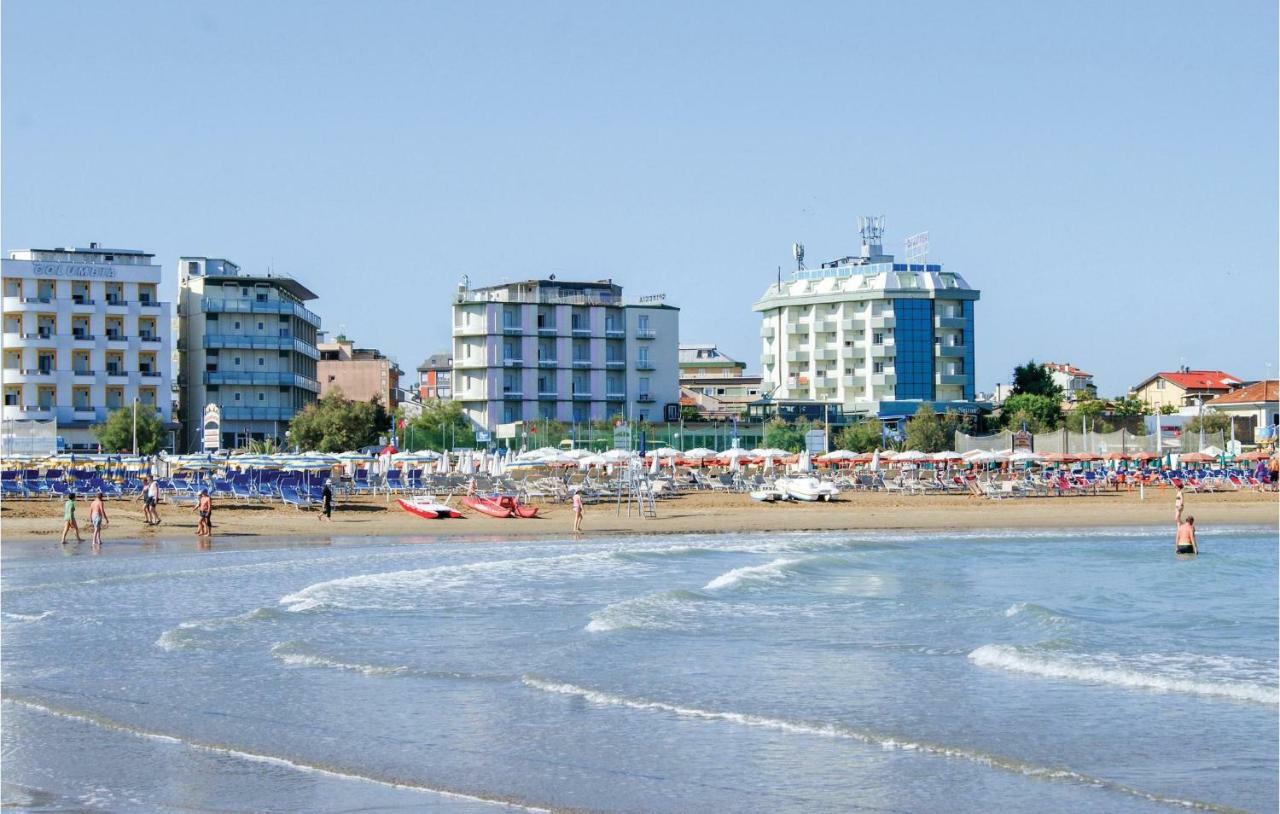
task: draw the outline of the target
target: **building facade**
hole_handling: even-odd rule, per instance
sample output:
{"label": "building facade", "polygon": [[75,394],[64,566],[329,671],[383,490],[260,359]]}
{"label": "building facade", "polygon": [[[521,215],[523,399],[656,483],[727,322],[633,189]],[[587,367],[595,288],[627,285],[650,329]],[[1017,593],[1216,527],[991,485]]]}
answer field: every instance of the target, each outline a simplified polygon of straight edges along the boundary
{"label": "building facade", "polygon": [[340,336],[331,341],[321,341],[316,344],[320,357],[316,368],[322,397],[338,389],[345,398],[354,401],[370,401],[377,398],[388,411],[393,411],[400,401],[400,377],[402,372],[396,363],[376,349],[355,347],[348,338]]}
{"label": "building facade", "polygon": [[1165,408],[1176,410],[1197,405],[1197,400],[1207,401],[1227,393],[1243,384],[1242,380],[1225,372],[1216,370],[1194,370],[1184,367],[1176,371],[1160,372],[1146,379],[1130,391],[1130,396],[1144,402],[1156,413]]}
{"label": "building facade", "polygon": [[1094,384],[1092,375],[1068,363],[1044,362],[1044,366],[1050,373],[1053,382],[1062,388],[1064,399],[1071,402],[1096,398],[1096,388]]}
{"label": "building facade", "polygon": [[12,251],[3,262],[3,364],[2,368],[3,416],[5,422],[57,421],[56,433],[70,450],[97,451],[92,425],[104,421],[110,411],[138,404],[140,409],[152,410],[172,431],[170,328],[171,305],[158,299],[161,268],[152,262],[154,255],[136,250],[106,249],[93,242],[88,248],[32,249]]}
{"label": "building facade", "polygon": [[442,400],[452,400],[452,358],[449,353],[435,353],[428,357],[417,369],[419,375],[418,384],[419,399],[423,401]]}
{"label": "building facade", "polygon": [[654,296],[635,303],[623,303],[621,287],[609,281],[577,282],[536,279],[475,289],[460,287],[453,306],[452,396],[475,426],[488,430],[517,421],[555,420],[566,423],[601,421],[618,414],[634,420],[662,421],[669,404],[674,411],[678,402],[678,310]]}
{"label": "building facade", "polygon": [[877,219],[864,225],[861,255],[827,262],[816,269],[799,268],[786,279],[770,286],[753,308],[762,315],[762,386],[772,399],[840,405],[845,414],[877,415],[888,420],[913,415],[921,403],[931,403],[939,410],[974,411],[974,305],[981,295],[958,274],[944,271],[939,264],[899,263],[880,246],[882,229]]}
{"label": "building facade", "polygon": [[681,344],[679,350],[681,405],[694,407],[702,417],[715,420],[725,420],[743,415],[749,404],[762,397],[761,376],[745,374],[746,364],[730,357],[712,344]]}
{"label": "building facade", "polygon": [[1205,410],[1215,410],[1228,416],[1232,422],[1227,438],[1247,444],[1274,446],[1280,429],[1280,380],[1271,379],[1255,382],[1216,397],[1204,404]]}
{"label": "building facade", "polygon": [[288,423],[298,411],[315,402],[319,392],[317,335],[321,325],[320,317],[302,305],[317,296],[292,277],[244,274],[238,265],[221,258],[187,257],[179,258],[179,295],[177,315],[178,400],[183,426],[183,451],[200,451],[203,443],[203,428],[206,406],[218,405],[220,447],[228,449],[246,446],[248,441],[272,440],[285,445]]}

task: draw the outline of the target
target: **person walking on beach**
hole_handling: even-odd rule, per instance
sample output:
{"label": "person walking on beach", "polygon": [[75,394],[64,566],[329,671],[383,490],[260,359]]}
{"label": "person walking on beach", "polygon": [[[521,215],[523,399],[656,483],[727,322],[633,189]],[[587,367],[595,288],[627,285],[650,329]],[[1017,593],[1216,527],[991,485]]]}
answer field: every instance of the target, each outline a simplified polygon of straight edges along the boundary
{"label": "person walking on beach", "polygon": [[333,493],[331,486],[331,479],[326,479],[322,491],[322,506],[321,513],[319,517],[320,521],[331,521]]}
{"label": "person walking on beach", "polygon": [[102,525],[109,525],[109,519],[105,508],[104,493],[99,491],[90,506],[90,519],[92,531],[92,539],[91,543],[94,548],[99,548],[102,543]]}
{"label": "person walking on beach", "polygon": [[211,536],[211,509],[212,511],[211,500],[207,490],[201,490],[196,506],[196,512],[198,513],[199,519],[196,532],[196,536]]}
{"label": "person walking on beach", "polygon": [[582,522],[584,509],[582,496],[580,491],[573,493],[572,504],[572,508],[574,520],[573,531],[576,534],[581,534],[582,530]]}
{"label": "person walking on beach", "polygon": [[144,477],[144,484],[139,497],[143,504],[144,521],[147,526],[160,524],[157,508],[159,493],[158,481],[152,478]]}
{"label": "person walking on beach", "polygon": [[75,514],[76,504],[75,500],[76,496],[74,492],[69,492],[64,504],[64,526],[60,543],[65,544],[67,540],[67,535],[69,531],[75,531],[76,543],[81,543],[82,539],[77,524]]}

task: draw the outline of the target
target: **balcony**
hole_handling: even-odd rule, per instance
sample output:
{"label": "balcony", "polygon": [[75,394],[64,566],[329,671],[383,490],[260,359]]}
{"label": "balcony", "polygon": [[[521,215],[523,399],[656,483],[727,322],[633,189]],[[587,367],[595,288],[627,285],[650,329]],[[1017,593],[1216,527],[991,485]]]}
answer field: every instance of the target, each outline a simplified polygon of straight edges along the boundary
{"label": "balcony", "polygon": [[896,345],[891,343],[884,343],[886,344],[872,346],[872,356],[878,358],[887,358],[896,357]]}
{"label": "balcony", "polygon": [[[77,332],[73,331],[72,337],[74,342],[96,342],[96,336],[87,332]],[[41,338],[47,338],[46,336]]]}
{"label": "balcony", "polygon": [[776,359],[776,355],[770,352],[768,353],[762,353],[760,358],[762,365],[773,365]]}
{"label": "balcony", "polygon": [[591,394],[587,392],[576,391],[572,393],[572,400],[577,401],[591,401]]}
{"label": "balcony", "polygon": [[259,336],[236,334],[205,334],[201,345],[206,349],[262,349],[291,350],[315,360],[319,360],[319,352],[315,346],[289,336],[273,336],[265,335]]}
{"label": "balcony", "polygon": [[892,373],[885,373],[872,373],[869,377],[869,383],[874,387],[896,386],[896,375]]}
{"label": "balcony", "polygon": [[453,367],[457,369],[486,368],[488,365],[484,354],[478,354],[476,358],[455,358],[453,362]]}
{"label": "balcony", "polygon": [[539,358],[538,362],[538,366],[544,368],[554,368],[558,366],[558,360],[555,358]]}
{"label": "balcony", "polygon": [[776,329],[774,325],[766,323],[762,325],[760,333],[761,338],[770,339],[776,335]]}
{"label": "balcony", "polygon": [[791,363],[806,363],[810,360],[810,355],[808,351],[802,351],[795,350],[787,352],[787,361]]}
{"label": "balcony", "polygon": [[[606,327],[605,332],[605,337],[613,339],[622,339],[626,337],[626,333],[624,328],[614,327]],[[637,332],[637,336],[639,339],[639,332]]]}
{"label": "balcony", "polygon": [[939,314],[935,316],[935,326],[939,328],[956,329],[963,329],[967,327],[967,320],[962,316]]}
{"label": "balcony", "polygon": [[267,300],[263,301],[242,299],[226,299],[204,298],[201,303],[201,310],[206,313],[239,313],[286,314],[296,316],[318,328],[321,323],[320,317],[301,305],[287,300]]}
{"label": "balcony", "polygon": [[862,389],[866,383],[862,375],[843,375],[840,380],[842,385],[847,388],[851,388]]}
{"label": "balcony", "polygon": [[207,385],[291,386],[315,392],[319,392],[319,383],[296,373],[282,371],[266,372],[236,371],[205,371],[203,375],[203,383]]}
{"label": "balcony", "polygon": [[617,392],[613,392],[609,393],[606,393],[606,400],[612,402],[625,401],[626,397],[625,393]]}
{"label": "balcony", "polygon": [[653,362],[646,360],[637,360],[635,364],[635,369],[639,371],[651,371],[655,369],[655,366]]}
{"label": "balcony", "polygon": [[157,378],[161,378],[161,372],[157,370],[143,370],[138,374],[143,378],[152,379]]}
{"label": "balcony", "polygon": [[146,343],[161,343],[161,338],[157,336],[146,334],[148,335],[140,335],[139,338],[141,342]]}
{"label": "balcony", "polygon": [[82,307],[91,307],[96,305],[95,300],[87,297],[73,295],[72,302],[73,310]]}
{"label": "balcony", "polygon": [[968,350],[967,346],[961,345],[944,345],[937,346],[937,355],[942,357],[953,358],[964,358]]}
{"label": "balcony", "polygon": [[626,367],[626,363],[624,359],[606,359],[605,366],[610,369],[623,369]]}
{"label": "balcony", "polygon": [[944,373],[940,372],[935,375],[935,382],[937,385],[954,386],[965,386],[968,382],[968,378],[966,374],[958,373]]}
{"label": "balcony", "polygon": [[293,409],[284,407],[263,407],[223,406],[221,413],[222,421],[290,421],[296,413]]}
{"label": "balcony", "polygon": [[795,323],[786,324],[786,333],[789,335],[804,335],[809,333],[809,324],[797,322]]}
{"label": "balcony", "polygon": [[138,302],[139,306],[143,308],[160,308],[161,302],[149,299],[140,299]]}
{"label": "balcony", "polygon": [[521,390],[504,389],[502,398],[505,400],[523,400],[523,394]]}
{"label": "balcony", "polygon": [[573,359],[571,365],[575,368],[591,368],[591,363],[590,359]]}
{"label": "balcony", "polygon": [[545,325],[546,324],[537,326],[537,333],[540,335],[549,336],[553,336],[557,334],[557,327],[555,324]]}
{"label": "balcony", "polygon": [[538,400],[545,401],[555,401],[558,397],[558,393],[555,391],[540,391],[537,393]]}
{"label": "balcony", "polygon": [[72,372],[74,377],[81,378],[94,378],[97,374],[87,367],[76,367]]}
{"label": "balcony", "polygon": [[813,326],[814,333],[833,333],[836,329],[836,322],[833,320],[821,320],[815,322]]}
{"label": "balcony", "polygon": [[818,373],[813,376],[812,381],[813,385],[817,388],[836,388],[838,380],[836,376],[823,373]]}
{"label": "balcony", "polygon": [[653,395],[648,393],[641,393],[636,396],[636,401],[639,403],[652,403],[655,399]]}
{"label": "balcony", "polygon": [[846,318],[840,321],[840,326],[842,330],[847,332],[861,330],[864,326],[864,320],[857,318]]}
{"label": "balcony", "polygon": [[818,349],[813,352],[813,359],[820,361],[835,361],[839,356],[839,351],[835,348],[821,348],[823,349]]}
{"label": "balcony", "polygon": [[579,337],[591,337],[591,330],[589,326],[584,326],[576,325],[572,327],[571,332],[572,336]]}
{"label": "balcony", "polygon": [[522,358],[510,357],[504,357],[503,362],[503,366],[514,367],[522,367],[524,363]]}
{"label": "balcony", "polygon": [[896,321],[894,315],[882,315],[878,316],[872,316],[869,320],[869,328],[875,330],[895,327]]}
{"label": "balcony", "polygon": [[101,420],[105,420],[105,413],[100,416],[98,411],[89,405],[77,405],[73,407],[72,418],[75,421],[88,422],[93,422]]}
{"label": "balcony", "polygon": [[470,322],[460,325],[454,326],[452,333],[453,336],[484,336],[487,332],[485,326],[474,322]]}
{"label": "balcony", "polygon": [[637,340],[652,340],[656,339],[656,331],[653,329],[637,329],[635,335]]}
{"label": "balcony", "polygon": [[107,367],[106,375],[109,381],[113,381],[122,379],[127,380],[129,373],[123,369]]}
{"label": "balcony", "polygon": [[25,369],[20,372],[28,378],[43,379],[51,379],[55,374],[53,368],[37,368],[35,369]]}
{"label": "balcony", "polygon": [[525,331],[523,327],[519,325],[512,325],[504,324],[502,327],[502,333],[505,335],[523,335]]}
{"label": "balcony", "polygon": [[123,307],[129,304],[126,299],[108,296],[105,301],[107,306],[112,307]]}
{"label": "balcony", "polygon": [[[482,388],[472,388],[470,389],[457,390],[453,394],[453,399],[461,401],[487,401],[487,396],[486,391]],[[442,394],[441,398],[444,398]]]}
{"label": "balcony", "polygon": [[105,339],[109,342],[128,342],[128,337],[124,334],[117,331],[108,331]]}

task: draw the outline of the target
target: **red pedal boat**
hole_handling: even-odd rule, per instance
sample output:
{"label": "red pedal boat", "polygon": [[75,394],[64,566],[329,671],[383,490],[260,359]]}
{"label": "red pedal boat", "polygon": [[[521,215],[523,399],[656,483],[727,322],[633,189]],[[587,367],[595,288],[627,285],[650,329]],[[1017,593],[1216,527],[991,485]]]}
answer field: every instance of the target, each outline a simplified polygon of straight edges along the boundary
{"label": "red pedal boat", "polygon": [[405,499],[401,498],[397,500],[402,509],[417,516],[427,519],[439,519],[460,518],[464,517],[460,512],[444,504],[436,502],[433,498]]}
{"label": "red pedal boat", "polygon": [[521,504],[517,498],[510,496],[500,496],[492,498],[471,495],[462,498],[462,504],[474,510],[496,517],[505,518],[515,517],[527,519],[537,517],[538,507]]}

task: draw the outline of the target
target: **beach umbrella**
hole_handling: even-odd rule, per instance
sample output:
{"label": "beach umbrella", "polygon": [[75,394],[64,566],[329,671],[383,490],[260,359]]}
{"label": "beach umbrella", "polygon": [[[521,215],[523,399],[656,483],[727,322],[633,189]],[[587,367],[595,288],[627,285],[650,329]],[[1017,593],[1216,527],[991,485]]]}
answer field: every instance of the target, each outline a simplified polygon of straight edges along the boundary
{"label": "beach umbrella", "polygon": [[655,454],[651,456],[651,462],[649,472],[650,475],[657,475],[659,472],[659,456]]}
{"label": "beach umbrella", "polygon": [[812,471],[812,460],[809,451],[806,449],[800,453],[796,468],[798,472],[808,472]]}
{"label": "beach umbrella", "polygon": [[870,460],[869,467],[871,471],[879,471],[881,464],[881,450],[877,447],[874,451]]}
{"label": "beach umbrella", "polygon": [[735,447],[722,452],[715,457],[719,460],[731,463],[738,462],[743,458],[751,457],[751,453],[746,450]]}
{"label": "beach umbrella", "polygon": [[654,457],[667,458],[673,458],[681,456],[680,451],[670,447],[660,447],[649,452],[648,454]]}
{"label": "beach umbrella", "polygon": [[817,457],[817,460],[823,462],[835,462],[844,461],[856,456],[854,452],[848,450],[838,449],[824,454]]}
{"label": "beach umbrella", "polygon": [[1272,455],[1264,450],[1255,450],[1235,457],[1240,460],[1246,460],[1251,461],[1268,459]]}
{"label": "beach umbrella", "polygon": [[1214,460],[1214,456],[1201,452],[1193,452],[1180,455],[1180,461],[1188,463],[1207,463]]}
{"label": "beach umbrella", "polygon": [[908,450],[896,454],[892,459],[896,462],[918,462],[929,458],[925,453],[914,450]]}
{"label": "beach umbrella", "polygon": [[682,457],[687,459],[698,460],[716,457],[717,453],[713,450],[705,448],[696,448],[682,453]]}
{"label": "beach umbrella", "polygon": [[1211,445],[1200,450],[1201,453],[1217,458],[1225,454],[1225,451],[1215,446]]}
{"label": "beach umbrella", "polygon": [[1012,463],[1017,463],[1036,462],[1042,459],[1042,455],[1031,451],[1021,450],[1011,454],[1008,459]]}

